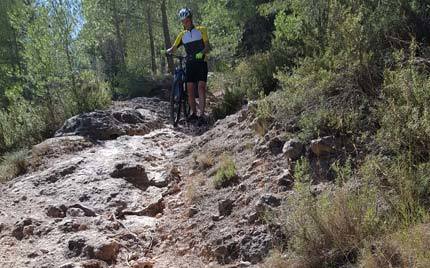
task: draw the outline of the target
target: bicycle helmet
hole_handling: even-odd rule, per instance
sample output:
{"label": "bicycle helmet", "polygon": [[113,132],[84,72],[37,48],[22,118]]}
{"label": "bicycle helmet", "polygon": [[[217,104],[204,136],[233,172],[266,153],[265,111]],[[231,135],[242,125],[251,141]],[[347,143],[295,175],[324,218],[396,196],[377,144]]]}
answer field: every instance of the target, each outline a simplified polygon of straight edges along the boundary
{"label": "bicycle helmet", "polygon": [[183,20],[187,18],[191,18],[192,20],[192,13],[190,9],[186,7],[184,8],[182,8],[179,12],[179,16],[180,20]]}

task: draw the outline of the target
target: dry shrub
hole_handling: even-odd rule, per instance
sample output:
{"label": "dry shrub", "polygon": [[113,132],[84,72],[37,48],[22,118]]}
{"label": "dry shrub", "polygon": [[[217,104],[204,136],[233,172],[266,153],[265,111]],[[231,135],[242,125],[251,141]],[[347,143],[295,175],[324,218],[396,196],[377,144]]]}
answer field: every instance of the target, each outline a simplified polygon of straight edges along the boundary
{"label": "dry shrub", "polygon": [[185,185],[185,200],[188,205],[192,205],[198,202],[202,197],[202,192],[200,188],[205,185],[205,180],[203,176],[196,176],[192,177],[189,177],[186,182]]}
{"label": "dry shrub", "polygon": [[28,150],[20,150],[15,152],[6,154],[1,158],[0,167],[0,183],[5,182],[18,176],[26,173],[28,166],[27,156]]}
{"label": "dry shrub", "polygon": [[297,267],[332,267],[355,262],[361,249],[369,238],[381,232],[381,218],[378,212],[375,192],[370,189],[358,190],[352,190],[346,187],[327,192],[315,198],[310,194],[302,193],[309,187],[298,184],[300,193],[291,198],[288,207],[282,217],[286,231],[291,235],[290,260],[294,262]]}
{"label": "dry shrub", "polygon": [[198,166],[201,170],[206,170],[210,168],[214,165],[214,160],[213,156],[209,153],[203,153],[195,156],[195,161]]}
{"label": "dry shrub", "polygon": [[281,268],[292,267],[296,267],[298,268],[300,266],[295,266],[285,258],[280,251],[276,250],[275,250],[271,252],[269,256],[265,261],[263,265],[264,268]]}
{"label": "dry shrub", "polygon": [[401,231],[369,246],[364,252],[360,262],[360,267],[372,268],[385,267],[430,267],[430,224],[423,224],[409,229],[405,231]]}

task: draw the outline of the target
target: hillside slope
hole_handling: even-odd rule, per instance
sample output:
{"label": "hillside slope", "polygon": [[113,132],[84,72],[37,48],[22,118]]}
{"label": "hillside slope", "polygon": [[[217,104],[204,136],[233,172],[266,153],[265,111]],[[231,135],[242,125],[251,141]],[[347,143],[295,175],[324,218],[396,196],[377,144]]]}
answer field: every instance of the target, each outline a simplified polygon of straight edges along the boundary
{"label": "hillside slope", "polygon": [[[97,111],[69,119],[55,137],[35,146],[29,159],[31,164],[30,172],[1,185],[0,210],[1,267],[127,267],[147,262],[159,267],[204,267],[210,263],[222,265],[240,263],[247,265],[260,263],[268,253],[278,232],[269,228],[259,214],[264,207],[277,207],[291,184],[287,161],[282,155],[282,142],[278,140],[269,141],[270,149],[266,145],[266,139],[255,136],[247,109],[216,123],[213,128],[198,136],[193,135],[204,130],[192,125],[183,125],[176,130],[167,124],[167,103],[156,99],[139,98],[117,103],[107,111]],[[228,160],[234,163],[236,172],[216,188],[213,182],[220,165]]]}

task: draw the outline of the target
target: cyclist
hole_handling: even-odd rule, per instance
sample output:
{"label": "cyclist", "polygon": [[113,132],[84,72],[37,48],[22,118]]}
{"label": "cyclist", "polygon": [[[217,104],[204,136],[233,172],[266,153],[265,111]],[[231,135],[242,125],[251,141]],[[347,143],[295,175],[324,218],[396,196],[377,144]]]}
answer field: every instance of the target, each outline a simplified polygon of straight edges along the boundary
{"label": "cyclist", "polygon": [[[193,16],[191,10],[188,8],[182,8],[179,12],[179,17],[185,29],[179,33],[172,47],[165,51],[169,54],[173,53],[182,45],[184,46],[187,54],[186,67],[186,77],[188,96],[188,102],[191,108],[192,113],[187,120],[193,121],[198,120],[199,124],[203,124],[206,123],[205,115],[206,95],[206,87],[208,72],[208,68],[206,58],[206,56],[210,49],[210,46],[206,27],[202,26],[195,26],[193,22]],[[197,115],[197,111],[194,90],[196,83],[198,88],[200,117]]]}

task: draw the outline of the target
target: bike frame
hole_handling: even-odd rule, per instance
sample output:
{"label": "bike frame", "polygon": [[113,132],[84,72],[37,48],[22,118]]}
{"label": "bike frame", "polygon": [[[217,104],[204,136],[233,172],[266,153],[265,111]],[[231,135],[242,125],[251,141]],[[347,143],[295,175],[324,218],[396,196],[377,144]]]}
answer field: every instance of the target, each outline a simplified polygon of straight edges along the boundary
{"label": "bike frame", "polygon": [[184,64],[186,57],[180,56],[172,56],[179,60],[179,65],[175,68],[172,87],[171,91],[170,102],[170,117],[173,124],[176,127],[180,120],[181,116],[181,110],[183,110],[184,117],[187,118],[189,112],[187,90],[187,86],[185,81],[186,75]]}

